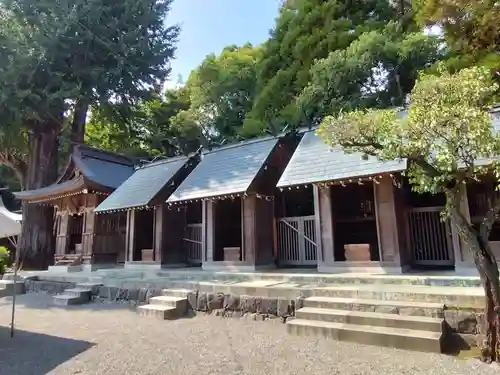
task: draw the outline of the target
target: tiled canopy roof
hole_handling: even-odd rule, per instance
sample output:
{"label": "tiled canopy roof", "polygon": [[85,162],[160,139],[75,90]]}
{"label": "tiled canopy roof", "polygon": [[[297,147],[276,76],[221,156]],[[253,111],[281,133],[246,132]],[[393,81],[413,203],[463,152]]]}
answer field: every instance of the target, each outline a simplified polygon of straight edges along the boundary
{"label": "tiled canopy roof", "polygon": [[265,138],[228,146],[204,153],[201,161],[198,165],[171,196],[167,201],[169,202],[184,201],[246,192],[263,166],[269,156],[277,144],[279,138]]}
{"label": "tiled canopy roof", "polygon": [[131,176],[96,208],[96,212],[104,212],[114,210],[141,207],[149,205],[162,189],[168,185],[174,183],[173,178],[180,169],[184,167],[190,158],[188,157],[180,157],[154,162],[137,168],[133,175]]}
{"label": "tiled canopy roof", "polygon": [[367,176],[372,176],[378,174],[406,170],[406,161],[398,161],[382,162],[372,157],[365,159],[362,154],[358,153],[347,154],[339,147],[332,148],[324,142],[324,140],[313,131],[306,132],[279,181],[277,186],[282,187],[305,184],[339,180],[349,178],[355,178]]}
{"label": "tiled canopy roof", "polygon": [[[56,183],[39,189],[16,192],[15,196],[19,199],[31,201],[41,201],[87,188],[106,191],[113,190],[122,184],[134,172],[133,161],[124,156],[83,145],[76,146],[65,169]],[[77,169],[82,173],[78,176],[73,176],[73,170]]]}

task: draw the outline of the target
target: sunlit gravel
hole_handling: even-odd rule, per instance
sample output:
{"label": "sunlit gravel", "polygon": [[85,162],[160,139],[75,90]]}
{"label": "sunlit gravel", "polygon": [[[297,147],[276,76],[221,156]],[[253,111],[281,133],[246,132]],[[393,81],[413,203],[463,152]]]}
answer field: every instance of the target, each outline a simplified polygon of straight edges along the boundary
{"label": "sunlit gravel", "polygon": [[204,315],[172,321],[161,321],[137,316],[131,306],[106,303],[94,303],[78,307],[62,308],[53,306],[49,296],[42,294],[30,294],[18,297],[18,305],[16,313],[17,331],[13,340],[8,335],[11,310],[9,297],[0,299],[0,375],[61,374],[109,375],[224,374],[280,375],[303,374],[311,375],[358,374],[388,375],[393,374],[444,374],[448,375],[499,374],[500,370],[496,365],[486,365],[474,360],[466,361],[447,356],[413,352],[338,342],[330,340],[289,336],[280,320],[256,321],[245,318],[225,318]]}

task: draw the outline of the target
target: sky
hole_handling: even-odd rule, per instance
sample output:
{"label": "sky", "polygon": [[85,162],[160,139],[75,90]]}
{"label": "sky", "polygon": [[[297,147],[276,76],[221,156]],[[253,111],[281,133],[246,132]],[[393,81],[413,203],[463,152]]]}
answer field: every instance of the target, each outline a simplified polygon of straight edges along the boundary
{"label": "sky", "polygon": [[182,27],[176,53],[176,59],[171,63],[172,71],[167,86],[176,86],[179,74],[185,82],[191,70],[197,67],[209,53],[219,54],[225,46],[233,44],[242,45],[249,42],[255,45],[262,43],[268,38],[270,29],[274,26],[274,21],[278,14],[280,0],[174,0],[171,10],[166,19],[167,25],[178,24]]}

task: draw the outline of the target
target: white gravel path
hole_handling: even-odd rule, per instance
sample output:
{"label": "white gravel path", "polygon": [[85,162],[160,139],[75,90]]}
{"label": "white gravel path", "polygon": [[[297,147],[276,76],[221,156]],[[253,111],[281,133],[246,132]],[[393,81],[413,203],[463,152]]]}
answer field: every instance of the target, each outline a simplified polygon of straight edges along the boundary
{"label": "white gravel path", "polygon": [[295,374],[322,375],[347,374],[351,375],[372,374],[376,375],[407,374],[485,375],[500,374],[499,367],[474,361],[464,361],[442,355],[435,355],[344,343],[321,339],[287,336],[284,326],[277,320],[257,322],[246,319],[199,316],[170,322],[138,317],[132,309],[119,305],[95,303],[79,307],[61,308],[52,306],[49,296],[29,294],[18,297],[17,322],[18,330],[14,339],[8,338],[8,325],[10,321],[10,299],[0,298],[0,375],[82,374],[87,375],[105,374],[110,375],[227,374],[290,375]]}

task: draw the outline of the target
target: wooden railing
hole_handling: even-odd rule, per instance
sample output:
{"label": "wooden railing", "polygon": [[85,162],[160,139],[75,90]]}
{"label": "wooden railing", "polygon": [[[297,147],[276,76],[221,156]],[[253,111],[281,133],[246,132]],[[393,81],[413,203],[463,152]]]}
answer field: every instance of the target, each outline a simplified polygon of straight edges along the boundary
{"label": "wooden railing", "polygon": [[202,246],[203,242],[202,235],[202,223],[197,223],[195,224],[188,224],[186,228],[185,237],[183,238],[185,246],[185,250],[187,254],[187,258],[188,262],[193,263],[202,263]]}
{"label": "wooden railing", "polygon": [[449,222],[442,221],[440,214],[443,207],[426,207],[422,208],[415,208],[408,211],[408,237],[414,263],[422,265],[453,265],[451,230]]}
{"label": "wooden railing", "polygon": [[303,217],[289,217],[277,219],[277,234],[278,256],[278,261],[284,265],[315,265],[317,262],[317,251],[315,227],[315,220],[314,216],[305,216]]}

